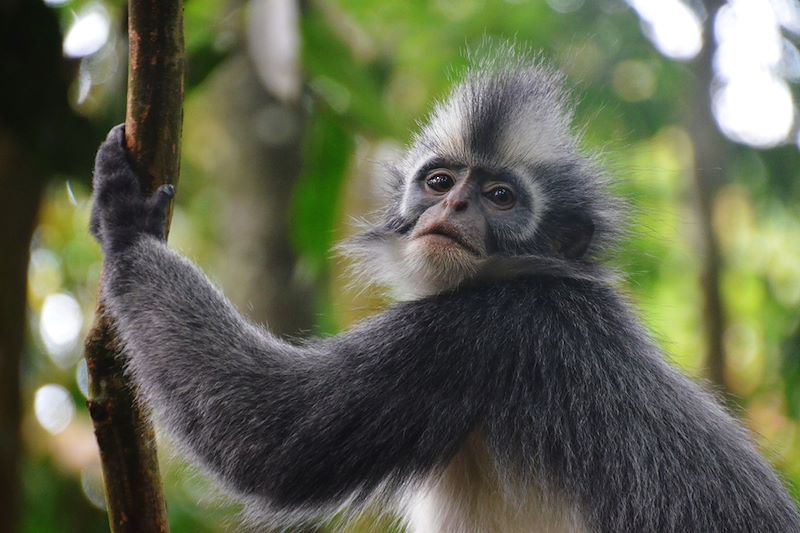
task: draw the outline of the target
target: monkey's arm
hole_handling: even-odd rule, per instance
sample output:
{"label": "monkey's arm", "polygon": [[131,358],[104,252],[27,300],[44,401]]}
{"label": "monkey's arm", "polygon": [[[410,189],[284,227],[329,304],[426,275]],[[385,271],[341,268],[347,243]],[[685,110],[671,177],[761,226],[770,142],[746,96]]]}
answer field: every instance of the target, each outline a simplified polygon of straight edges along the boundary
{"label": "monkey's arm", "polygon": [[106,276],[103,297],[114,317],[129,358],[129,368],[149,407],[191,455],[239,494],[296,519],[303,508],[331,511],[353,496],[357,502],[379,488],[392,488],[447,461],[474,426],[491,383],[485,360],[475,356],[479,347],[469,329],[474,320],[467,320],[443,301],[400,306],[342,336],[300,346],[291,345],[246,322],[197,268],[168,249],[151,231],[168,198],[163,191],[150,200],[139,193],[121,146],[121,130],[115,130],[99,152],[95,178],[96,200],[92,226],[106,253]]}

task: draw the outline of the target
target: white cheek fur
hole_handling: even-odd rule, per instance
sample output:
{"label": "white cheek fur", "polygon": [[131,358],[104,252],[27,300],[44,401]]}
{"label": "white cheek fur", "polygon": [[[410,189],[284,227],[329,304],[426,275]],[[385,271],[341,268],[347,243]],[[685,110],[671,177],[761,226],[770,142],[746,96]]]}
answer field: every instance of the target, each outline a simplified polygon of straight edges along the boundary
{"label": "white cheek fur", "polygon": [[450,250],[434,249],[422,242],[398,235],[393,235],[382,239],[363,243],[355,242],[347,243],[339,248],[340,252],[351,260],[353,277],[362,285],[386,287],[396,300],[412,300],[422,298],[455,288],[478,272],[481,262],[467,253],[456,249]]}
{"label": "white cheek fur", "polygon": [[[521,180],[528,196],[531,201],[531,211],[530,216],[522,230],[517,237],[517,240],[524,241],[529,239],[534,236],[544,213],[548,207],[548,199],[543,189],[536,180],[535,177],[526,177],[526,179]],[[516,167],[515,173],[520,176],[526,176],[528,171],[520,167]]]}

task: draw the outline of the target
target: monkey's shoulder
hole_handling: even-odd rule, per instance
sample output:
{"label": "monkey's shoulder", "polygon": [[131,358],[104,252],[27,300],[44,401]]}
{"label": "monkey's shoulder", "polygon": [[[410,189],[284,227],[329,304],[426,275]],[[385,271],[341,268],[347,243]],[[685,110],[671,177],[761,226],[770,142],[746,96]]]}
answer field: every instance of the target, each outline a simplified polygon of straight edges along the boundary
{"label": "monkey's shoulder", "polygon": [[[533,276],[511,280],[466,286],[457,290],[423,299],[395,304],[385,313],[365,323],[356,336],[363,339],[376,337],[382,331],[394,346],[404,346],[403,352],[411,354],[431,353],[448,363],[465,362],[471,357],[496,369],[506,364],[529,363],[579,358],[576,354],[584,353],[586,358],[602,359],[602,346],[624,349],[628,354],[647,351],[647,338],[634,315],[613,287],[603,282],[542,276]],[[578,361],[583,366],[589,361]]]}
{"label": "monkey's shoulder", "polygon": [[516,320],[531,325],[530,319],[562,319],[571,324],[590,323],[603,326],[606,320],[617,322],[631,319],[630,307],[621,292],[610,283],[603,280],[583,279],[545,275],[533,275],[509,280],[486,282],[462,287],[456,290],[420,300],[399,304],[414,315],[447,313],[452,319],[503,321],[506,325]]}

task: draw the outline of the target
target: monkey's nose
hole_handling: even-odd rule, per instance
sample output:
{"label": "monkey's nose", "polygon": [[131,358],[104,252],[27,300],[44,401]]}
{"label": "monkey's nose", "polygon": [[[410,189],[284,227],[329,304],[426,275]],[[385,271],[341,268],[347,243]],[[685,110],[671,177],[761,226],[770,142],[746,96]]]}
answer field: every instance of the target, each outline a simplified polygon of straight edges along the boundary
{"label": "monkey's nose", "polygon": [[453,210],[457,212],[460,212],[465,210],[468,206],[468,201],[463,199],[455,199],[451,204]]}

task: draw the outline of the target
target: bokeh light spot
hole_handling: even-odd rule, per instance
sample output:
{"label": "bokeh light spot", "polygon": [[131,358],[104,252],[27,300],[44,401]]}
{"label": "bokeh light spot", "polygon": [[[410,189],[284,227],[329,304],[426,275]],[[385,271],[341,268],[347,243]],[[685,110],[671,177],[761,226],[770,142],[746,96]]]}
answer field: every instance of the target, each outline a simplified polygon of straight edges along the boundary
{"label": "bokeh light spot", "polygon": [[39,328],[41,337],[44,343],[49,356],[60,368],[66,368],[72,365],[76,361],[75,351],[83,323],[83,316],[79,304],[71,295],[63,293],[50,294],[45,298],[40,317]]}
{"label": "bokeh light spot", "polygon": [[63,42],[63,51],[66,56],[76,58],[88,56],[99,51],[109,38],[110,30],[110,20],[107,11],[101,5],[93,5],[79,14],[68,31]]}
{"label": "bokeh light spot", "polygon": [[627,0],[629,5],[635,9],[641,19],[645,35],[649,38],[660,52],[667,57],[677,60],[690,60],[698,54],[703,45],[702,26],[698,15],[684,3],[678,0]]}
{"label": "bokeh light spot", "polygon": [[50,250],[45,248],[34,248],[31,252],[28,274],[28,282],[31,304],[35,309],[39,309],[46,297],[51,294],[60,290],[63,282],[62,267],[61,262],[58,256]]}
{"label": "bokeh light spot", "polygon": [[76,366],[75,377],[78,387],[82,394],[87,398],[89,397],[89,384],[88,367],[85,359],[81,358]]}
{"label": "bokeh light spot", "polygon": [[81,481],[81,486],[85,496],[94,506],[105,511],[106,507],[102,474],[97,468],[83,468],[80,475]]}
{"label": "bokeh light spot", "polygon": [[785,81],[765,72],[754,72],[747,76],[738,76],[730,80],[714,93],[712,99],[712,109],[721,131],[732,140],[760,148],[766,148],[776,146],[785,140],[791,130],[793,124],[794,106],[790,91]]}
{"label": "bokeh light spot", "polygon": [[654,94],[656,87],[656,78],[655,74],[650,66],[642,61],[627,60],[618,64],[615,68],[612,75],[612,82],[615,92],[623,99],[632,102],[644,101],[650,99]]}
{"label": "bokeh light spot", "polygon": [[48,384],[39,388],[35,393],[34,406],[34,410],[36,418],[40,425],[47,431],[52,434],[57,434],[63,431],[69,425],[73,418],[75,413],[75,405],[68,391],[62,386],[55,384]]}
{"label": "bokeh light spot", "polygon": [[714,20],[714,31],[718,46],[714,60],[715,75],[725,79],[739,75],[744,71],[750,71],[754,69],[767,69],[775,67],[781,59],[782,49],[781,38],[775,17],[767,2],[756,0],[734,0],[720,8]]}

